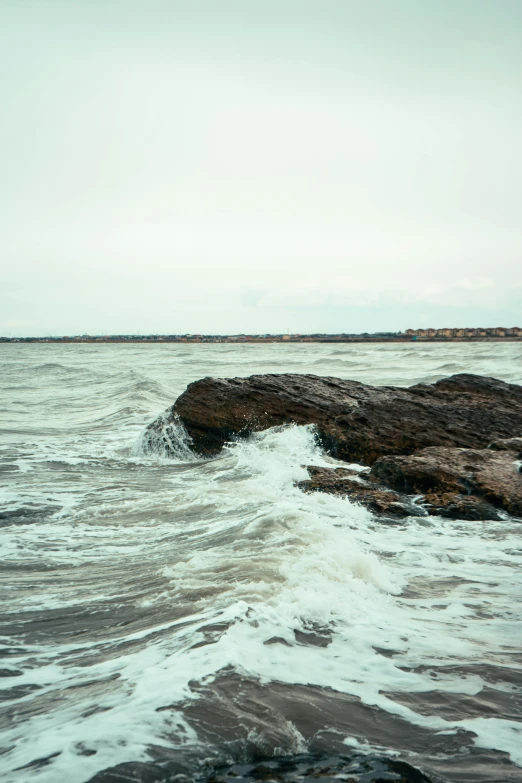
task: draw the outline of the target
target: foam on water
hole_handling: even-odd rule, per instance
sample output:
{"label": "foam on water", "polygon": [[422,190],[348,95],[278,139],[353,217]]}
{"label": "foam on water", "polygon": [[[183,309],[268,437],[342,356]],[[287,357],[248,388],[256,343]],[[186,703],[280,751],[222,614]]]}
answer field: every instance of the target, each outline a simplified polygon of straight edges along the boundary
{"label": "foam on water", "polygon": [[[476,523],[416,518],[385,526],[363,508],[333,496],[301,493],[294,484],[308,476],[303,465],[337,465],[317,448],[312,427],[279,427],[228,446],[216,460],[195,460],[181,425],[167,425],[156,440],[144,426],[176,396],[197,371],[171,370],[172,352],[157,353],[158,369],[147,345],[141,354],[136,348],[119,371],[88,353],[92,391],[79,372],[85,399],[62,414],[61,427],[51,436],[39,433],[34,412],[32,439],[11,435],[4,459],[24,465],[26,472],[12,471],[3,485],[2,567],[9,576],[4,595],[3,642],[5,668],[14,672],[0,681],[7,694],[0,765],[5,781],[51,783],[62,778],[81,783],[100,769],[127,760],[147,759],[148,747],[198,748],[199,739],[183,706],[199,698],[191,682],[211,682],[220,672],[232,670],[257,681],[321,687],[354,696],[413,725],[451,734],[463,729],[476,733],[475,745],[507,751],[520,764],[520,723],[496,716],[454,719],[419,712],[391,695],[425,693],[434,689],[433,668],[447,667],[437,677],[437,691],[475,696],[486,682],[467,665],[480,664],[518,669],[519,629],[513,607],[522,594],[519,528],[514,521]],[[95,404],[101,383],[120,387],[136,383],[136,405],[116,406],[112,428],[99,430],[104,401]],[[464,348],[457,351],[410,357],[409,374],[426,379],[446,363],[465,365]],[[49,397],[62,375],[55,366],[64,361],[63,347],[59,362],[39,362],[39,375],[47,378]],[[342,351],[324,346],[322,374],[328,374]],[[200,362],[200,376],[208,374],[209,353],[205,346],[203,360],[186,351],[182,362]],[[232,374],[224,356],[231,355],[234,374],[238,353],[217,352],[221,374]],[[502,358],[489,353],[482,359],[501,376]],[[15,769],[57,753],[47,765]],[[293,751],[304,750],[304,740],[295,728]],[[165,457],[164,436],[176,450],[175,459]],[[143,410],[143,390],[155,396],[148,411]],[[41,512],[9,518],[21,506]],[[24,362],[16,363],[16,379],[24,378]],[[92,424],[80,435],[77,427],[87,417]],[[273,363],[259,366],[259,352],[255,371],[273,370]],[[364,741],[347,735],[346,742],[364,747]],[[501,681],[487,686],[500,692],[508,686]],[[140,357],[143,379],[136,377]],[[382,351],[387,363],[395,355]],[[377,374],[374,360],[368,374]],[[314,345],[314,360],[322,358]]]}
{"label": "foam on water", "polygon": [[159,457],[197,461],[191,449],[191,439],[182,424],[177,421],[170,421],[166,413],[159,416],[155,422],[153,428],[147,427],[140,435],[132,449],[132,455],[136,457]]}

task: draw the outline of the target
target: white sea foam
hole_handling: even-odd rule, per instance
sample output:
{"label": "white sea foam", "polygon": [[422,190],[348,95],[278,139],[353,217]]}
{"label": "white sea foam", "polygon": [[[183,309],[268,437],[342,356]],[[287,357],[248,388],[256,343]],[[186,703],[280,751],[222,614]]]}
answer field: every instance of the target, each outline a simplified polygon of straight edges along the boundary
{"label": "white sea foam", "polygon": [[[432,518],[407,520],[398,525],[384,525],[362,508],[335,496],[302,493],[294,484],[308,476],[304,465],[336,465],[318,449],[312,427],[280,427],[229,445],[216,460],[195,460],[180,424],[168,431],[169,445],[141,436],[131,454],[131,444],[155,411],[120,412],[107,430],[100,430],[101,410],[92,415],[96,430],[78,428],[87,415],[84,404],[53,433],[9,438],[9,460],[22,460],[31,470],[10,472],[3,505],[11,512],[24,507],[41,512],[10,518],[2,528],[2,563],[10,571],[4,601],[23,623],[5,642],[15,648],[7,664],[23,674],[4,679],[4,687],[36,685],[40,688],[7,703],[24,707],[3,733],[0,766],[5,781],[51,783],[62,778],[82,783],[98,770],[123,761],[145,759],[148,745],[167,745],[177,724],[179,746],[197,745],[197,736],[183,712],[183,702],[196,698],[188,683],[212,678],[226,666],[263,682],[321,686],[348,694],[417,725],[444,733],[464,728],[477,734],[476,745],[508,751],[520,764],[518,724],[501,718],[450,720],[418,713],[387,696],[388,692],[420,693],[434,689],[433,667],[482,663],[517,667],[512,656],[519,648],[518,619],[512,608],[522,594],[518,527],[513,522],[469,523]],[[485,686],[481,675],[448,669],[436,676],[436,690],[474,696]],[[169,402],[164,386],[138,384],[136,395],[156,395],[155,407],[163,410]],[[424,380],[446,361],[427,357],[407,371]],[[470,359],[469,364],[498,375],[503,359],[488,354],[484,360]],[[300,644],[295,632],[320,634],[332,640],[327,647]],[[17,766],[60,752],[47,766],[14,772]],[[112,364],[99,368],[106,390],[117,375]],[[223,629],[206,645],[205,625],[218,622]],[[163,354],[155,373],[168,375],[172,355]],[[131,368],[120,368],[128,383],[135,382],[136,353]],[[363,739],[346,738],[350,743],[367,748]],[[46,368],[40,371],[55,379],[62,376]],[[193,375],[209,374],[204,363]],[[508,688],[501,681],[488,687],[500,690]],[[323,357],[322,374],[332,369]],[[223,373],[238,367],[224,362]],[[263,369],[245,364],[245,372]],[[275,637],[287,643],[265,644]],[[156,710],[174,704],[172,711]]]}
{"label": "white sea foam", "polygon": [[148,427],[141,433],[132,449],[132,455],[138,457],[156,457],[171,458],[194,461],[195,457],[190,447],[192,441],[181,422],[169,419],[168,414],[162,414],[155,421],[153,427]]}

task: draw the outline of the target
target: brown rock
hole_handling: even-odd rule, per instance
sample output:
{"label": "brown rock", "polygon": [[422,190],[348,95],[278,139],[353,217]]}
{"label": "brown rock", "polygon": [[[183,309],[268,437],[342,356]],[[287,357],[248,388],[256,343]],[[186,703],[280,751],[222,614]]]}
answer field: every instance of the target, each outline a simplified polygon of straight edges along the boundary
{"label": "brown rock", "polygon": [[441,516],[445,518],[472,521],[500,521],[501,517],[498,511],[491,505],[479,497],[472,495],[465,495],[454,493],[442,493],[428,492],[424,498],[423,504],[430,516]]}
{"label": "brown rock", "polygon": [[307,468],[311,480],[300,481],[297,486],[307,492],[323,492],[347,498],[365,507],[376,514],[401,518],[411,515],[421,515],[425,513],[422,508],[416,507],[406,498],[393,491],[364,480],[357,480],[358,473],[352,470],[340,468],[329,468],[311,466]]}
{"label": "brown rock", "polygon": [[[516,452],[505,451],[461,449],[433,447],[424,449],[410,456],[385,456],[376,461],[371,470],[372,477],[397,491],[426,494],[426,500],[439,510],[456,506],[454,515],[460,518],[473,518],[492,519],[492,506],[516,516],[522,516],[522,477],[516,461]],[[470,516],[461,516],[467,509]],[[481,507],[483,516],[472,516],[480,513]]]}
{"label": "brown rock", "polygon": [[522,437],[514,437],[512,438],[502,439],[498,439],[490,443],[488,447],[490,449],[501,451],[504,450],[508,450],[517,453],[517,458],[522,460]]}
{"label": "brown rock", "polygon": [[[480,497],[473,495],[464,495],[454,491],[430,490],[414,503],[411,496],[400,494],[377,483],[375,476],[343,468],[324,468],[309,466],[310,480],[301,481],[296,485],[306,492],[323,492],[347,498],[367,508],[376,515],[395,518],[403,518],[407,516],[441,516],[447,518],[475,521],[486,520],[500,521],[501,517],[497,509]],[[359,477],[359,481],[354,480],[355,475]]]}
{"label": "brown rock", "polygon": [[280,375],[259,375],[246,378],[218,379],[206,378],[189,385],[166,416],[150,425],[150,430],[159,432],[168,421],[181,420],[191,438],[193,451],[205,456],[215,455],[231,439],[281,424],[316,424],[319,441],[327,451],[338,458],[370,465],[381,456],[391,454],[409,454],[428,446],[484,448],[493,440],[507,438],[522,430],[522,387],[489,378],[466,374],[453,376],[433,384],[420,384],[410,388],[374,387],[348,380],[310,375],[284,374]]}

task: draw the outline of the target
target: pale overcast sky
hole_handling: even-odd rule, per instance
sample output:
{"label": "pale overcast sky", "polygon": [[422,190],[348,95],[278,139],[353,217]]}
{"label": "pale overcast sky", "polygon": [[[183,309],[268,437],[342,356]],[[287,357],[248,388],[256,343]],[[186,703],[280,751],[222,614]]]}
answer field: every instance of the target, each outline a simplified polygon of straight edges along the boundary
{"label": "pale overcast sky", "polygon": [[396,330],[426,326],[522,325],[522,0],[0,0],[0,334],[66,334],[112,332],[292,332]]}

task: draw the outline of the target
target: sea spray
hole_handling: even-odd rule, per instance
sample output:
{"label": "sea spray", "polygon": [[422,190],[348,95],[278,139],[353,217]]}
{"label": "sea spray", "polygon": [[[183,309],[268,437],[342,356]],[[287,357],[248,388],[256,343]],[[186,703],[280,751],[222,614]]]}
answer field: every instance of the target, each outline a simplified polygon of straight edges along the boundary
{"label": "sea spray", "polygon": [[160,439],[143,443],[146,427],[194,378],[283,371],[314,372],[387,385],[436,379],[443,364],[521,382],[514,345],[490,347],[482,345],[398,346],[346,346],[344,371],[338,346],[268,346],[195,346],[178,354],[173,346],[11,346],[3,369],[2,456],[2,665],[3,714],[1,775],[8,783],[83,783],[100,770],[118,763],[170,757],[198,770],[201,762],[257,753],[349,748],[404,756],[447,779],[477,781],[515,779],[519,772],[497,749],[519,756],[519,619],[514,607],[522,594],[519,523],[511,519],[488,524],[412,517],[390,526],[343,498],[301,492],[294,484],[307,477],[305,465],[336,466],[316,445],[312,427],[280,427],[229,445],[214,459],[195,458],[182,428],[169,431],[169,459]]}

